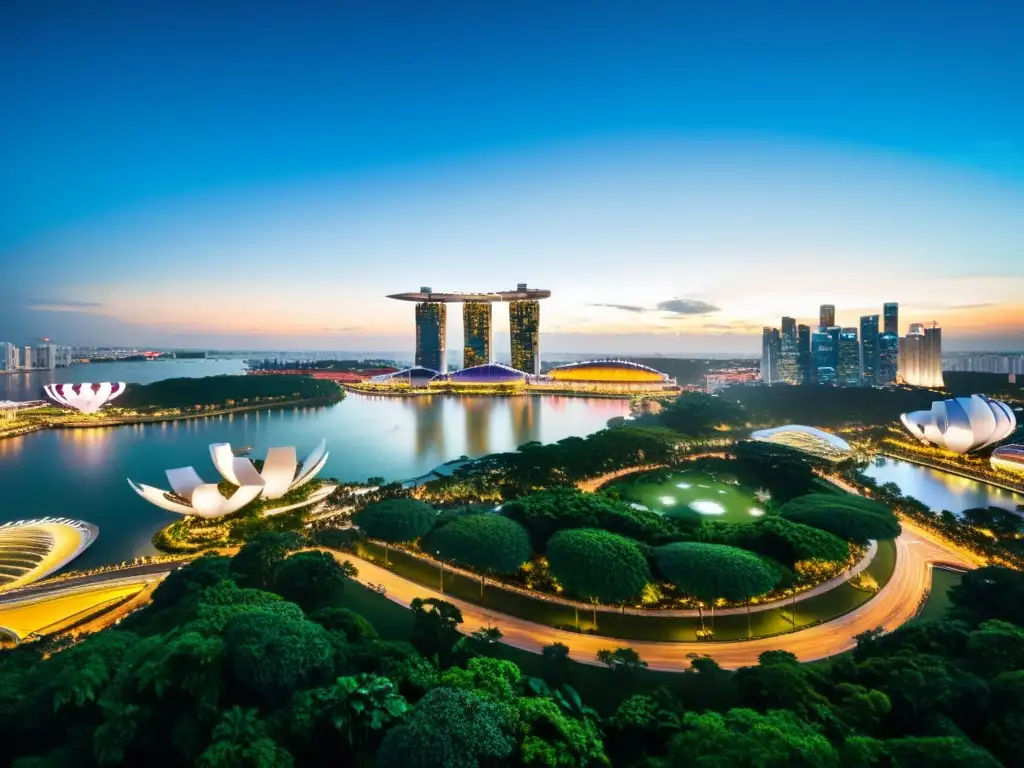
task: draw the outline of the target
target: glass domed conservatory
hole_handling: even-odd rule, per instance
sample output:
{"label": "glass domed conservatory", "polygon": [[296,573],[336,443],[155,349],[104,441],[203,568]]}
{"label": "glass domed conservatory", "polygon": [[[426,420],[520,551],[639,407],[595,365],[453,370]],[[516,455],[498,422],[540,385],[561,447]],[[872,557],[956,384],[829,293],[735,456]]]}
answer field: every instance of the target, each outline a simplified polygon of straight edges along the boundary
{"label": "glass domed conservatory", "polygon": [[463,369],[434,377],[431,382],[431,387],[521,387],[526,383],[527,374],[508,366],[498,363],[489,363]]}

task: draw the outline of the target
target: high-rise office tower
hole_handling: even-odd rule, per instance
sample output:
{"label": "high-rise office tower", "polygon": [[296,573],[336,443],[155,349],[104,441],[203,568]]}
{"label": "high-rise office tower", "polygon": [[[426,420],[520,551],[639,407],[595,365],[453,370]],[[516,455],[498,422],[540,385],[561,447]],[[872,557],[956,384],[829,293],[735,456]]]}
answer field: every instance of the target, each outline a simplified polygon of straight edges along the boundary
{"label": "high-rise office tower", "polygon": [[878,346],[878,368],[876,383],[880,385],[891,385],[897,381],[899,353],[899,338],[897,334],[886,332],[879,335]]}
{"label": "high-rise office tower", "polygon": [[778,328],[764,327],[762,334],[762,355],[760,375],[762,381],[768,383],[780,381],[779,367],[780,347],[780,334]]}
{"label": "high-rise office tower", "polygon": [[447,370],[446,341],[446,304],[439,302],[424,302],[416,304],[415,310],[416,341],[415,364],[444,374]]}
{"label": "high-rise office tower", "polygon": [[811,353],[812,359],[812,369],[813,381],[819,384],[826,384],[835,383],[836,379],[835,362],[836,351],[835,340],[832,333],[827,330],[818,330],[811,335],[812,345]]}
{"label": "high-rise office tower", "polygon": [[827,328],[835,326],[835,305],[822,304],[824,305],[820,305],[819,328]]}
{"label": "high-rise office tower", "polygon": [[806,385],[812,383],[814,379],[812,371],[811,330],[809,326],[801,324],[797,326],[797,362],[799,373],[799,383]]}
{"label": "high-rise office tower", "polygon": [[778,380],[790,384],[799,384],[798,355],[796,321],[790,317],[783,317],[779,339],[779,371]]}
{"label": "high-rise office tower", "polygon": [[491,363],[492,337],[493,339],[492,306],[491,302],[472,302],[468,301],[463,304],[464,335],[463,368]]}
{"label": "high-rise office tower", "polygon": [[869,315],[860,317],[860,375],[862,386],[872,386],[877,383],[879,360],[879,315]]}
{"label": "high-rise office tower", "polygon": [[849,387],[860,386],[860,354],[857,329],[848,327],[840,329],[837,353],[836,377],[838,385]]}
{"label": "high-rise office tower", "polygon": [[540,316],[540,302],[535,300],[512,301],[509,305],[511,348],[511,363],[513,368],[534,375],[540,374],[540,349],[539,338]]}
{"label": "high-rise office tower", "polygon": [[0,342],[0,371],[14,371],[18,369],[18,351],[14,344],[7,342]]}
{"label": "high-rise office tower", "polygon": [[883,332],[889,334],[899,335],[898,309],[899,305],[895,302],[890,302],[883,305],[883,313],[884,325]]}
{"label": "high-rise office tower", "polygon": [[923,328],[922,324],[911,324],[911,333],[899,340],[898,367],[898,377],[901,382],[908,385],[934,388],[943,387],[941,344],[941,328],[934,324],[932,328]]}

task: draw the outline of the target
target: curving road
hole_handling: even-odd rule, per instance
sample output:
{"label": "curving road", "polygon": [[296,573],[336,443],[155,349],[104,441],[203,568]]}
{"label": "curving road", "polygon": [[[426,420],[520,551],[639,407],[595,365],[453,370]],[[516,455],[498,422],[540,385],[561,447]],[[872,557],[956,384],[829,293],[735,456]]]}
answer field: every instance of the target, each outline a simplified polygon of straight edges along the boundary
{"label": "curving road", "polygon": [[763,651],[782,649],[793,653],[803,662],[825,658],[854,648],[856,635],[878,628],[889,632],[914,617],[930,587],[932,566],[941,565],[970,570],[981,563],[936,539],[923,530],[904,522],[903,532],[896,541],[897,563],[891,579],[873,599],[852,612],[827,623],[772,638],[725,642],[657,642],[619,639],[562,631],[497,612],[442,594],[347,553],[331,552],[340,560],[351,560],[359,569],[359,582],[385,586],[387,598],[407,607],[414,598],[441,598],[459,607],[464,617],[463,631],[468,633],[490,625],[501,629],[504,643],[538,654],[544,646],[559,642],[568,646],[574,660],[597,665],[596,654],[600,649],[628,646],[636,650],[652,670],[679,671],[688,668],[690,654],[711,656],[724,668],[732,669],[755,664]]}

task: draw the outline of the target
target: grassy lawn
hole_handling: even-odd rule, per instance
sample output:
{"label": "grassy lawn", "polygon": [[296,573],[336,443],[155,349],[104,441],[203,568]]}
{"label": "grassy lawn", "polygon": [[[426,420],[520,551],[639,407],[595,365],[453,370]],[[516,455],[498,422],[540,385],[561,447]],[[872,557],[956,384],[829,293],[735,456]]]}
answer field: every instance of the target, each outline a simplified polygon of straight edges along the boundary
{"label": "grassy lawn", "polygon": [[[796,603],[788,604],[769,610],[751,613],[749,617],[745,614],[718,616],[713,619],[709,611],[705,616],[705,627],[713,628],[716,641],[735,640],[782,634],[845,614],[868,601],[874,594],[845,583],[823,594]],[[581,609],[578,613],[571,607],[491,587],[486,587],[481,599],[479,581],[445,570],[444,592],[454,597],[504,613],[551,626],[574,627],[589,630],[594,628],[593,611]],[[596,634],[619,638],[656,641],[696,641],[701,624],[699,618],[680,618],[623,614],[607,610],[598,610]],[[436,590],[440,584],[440,572],[434,565],[392,549],[388,558],[395,573]],[[893,542],[881,542],[875,558],[865,571],[880,587],[888,581],[895,567],[896,550]],[[361,543],[362,553],[382,562],[383,549],[373,544]]]}
{"label": "grassy lawn", "polygon": [[751,523],[763,513],[761,504],[751,491],[733,482],[724,482],[707,473],[686,469],[680,470],[657,470],[631,476],[611,483],[607,488],[616,490],[625,501],[637,504],[666,516],[692,518],[696,520],[707,519],[731,523]]}
{"label": "grassy lawn", "polygon": [[963,574],[944,569],[934,568],[932,572],[932,586],[930,594],[917,620],[931,620],[943,618],[946,611],[951,605],[949,594],[950,589],[961,582]]}

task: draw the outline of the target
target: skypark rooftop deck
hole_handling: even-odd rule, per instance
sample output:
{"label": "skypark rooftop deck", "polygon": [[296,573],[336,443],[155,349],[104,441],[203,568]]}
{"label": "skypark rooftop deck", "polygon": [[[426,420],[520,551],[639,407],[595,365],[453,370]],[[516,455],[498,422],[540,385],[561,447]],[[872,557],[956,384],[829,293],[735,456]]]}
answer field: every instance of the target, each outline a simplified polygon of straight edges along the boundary
{"label": "skypark rooftop deck", "polygon": [[520,289],[509,291],[474,293],[453,292],[449,293],[433,292],[428,288],[423,288],[418,292],[401,293],[388,295],[387,298],[418,303],[427,302],[450,303],[481,302],[505,302],[538,300],[551,297],[551,290],[527,288],[525,286]]}

